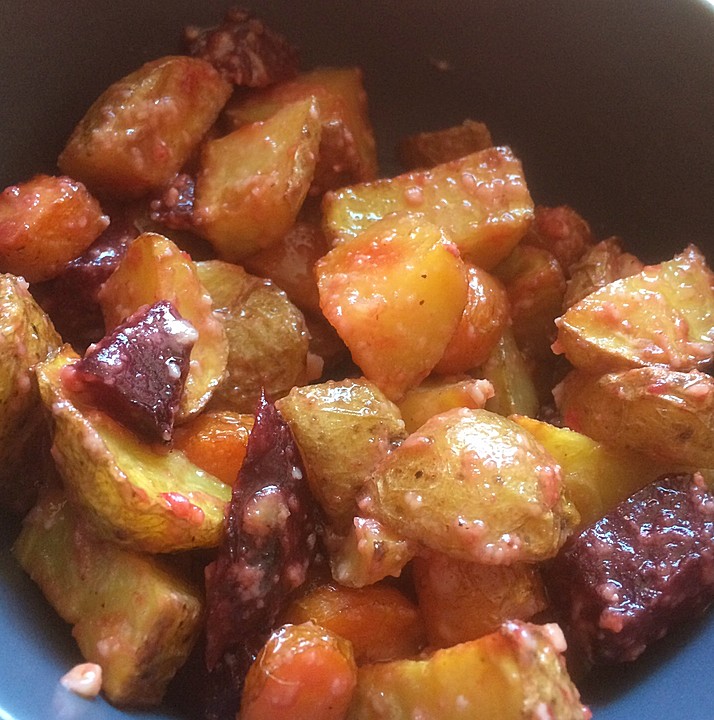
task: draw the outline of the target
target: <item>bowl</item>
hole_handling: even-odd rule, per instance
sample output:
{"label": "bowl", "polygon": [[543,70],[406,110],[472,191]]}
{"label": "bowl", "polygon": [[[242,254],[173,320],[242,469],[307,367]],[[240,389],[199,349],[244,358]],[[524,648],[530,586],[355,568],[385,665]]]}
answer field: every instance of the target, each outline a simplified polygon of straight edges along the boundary
{"label": "bowl", "polygon": [[[714,262],[711,204],[714,199],[714,5],[703,0],[551,0],[546,3],[509,0],[347,0],[335,4],[327,0],[246,0],[245,4],[300,46],[304,65],[360,65],[364,69],[383,173],[397,171],[392,151],[401,135],[456,124],[468,117],[486,122],[498,144],[510,144],[522,161],[535,202],[572,205],[590,222],[598,237],[617,235],[645,261],[663,261],[693,241]],[[54,172],[56,157],[75,124],[102,89],[151,58],[177,51],[183,25],[216,23],[232,2],[179,0],[75,0],[22,2],[7,0],[0,4],[0,26],[5,30],[0,52],[0,182],[3,187],[40,171]],[[8,553],[18,526],[6,518],[0,548],[0,678],[0,717],[17,720],[44,718],[106,720],[128,716],[100,699],[87,703],[59,687],[58,678],[79,659],[67,627],[59,621]],[[714,640],[714,620],[710,615],[666,637],[635,664],[595,674],[580,685],[598,720],[634,718],[704,720],[712,717],[709,684],[702,679]],[[156,711],[127,714],[153,720],[186,717],[182,708],[166,706]]]}

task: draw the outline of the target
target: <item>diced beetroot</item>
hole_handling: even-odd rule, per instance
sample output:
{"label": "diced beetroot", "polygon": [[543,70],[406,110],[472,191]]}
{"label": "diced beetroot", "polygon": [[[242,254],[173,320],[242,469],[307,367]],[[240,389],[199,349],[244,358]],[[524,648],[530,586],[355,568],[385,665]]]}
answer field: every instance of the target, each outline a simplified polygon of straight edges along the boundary
{"label": "diced beetroot", "polygon": [[172,304],[166,301],[160,301],[151,306],[145,306],[132,315],[110,335],[88,349],[83,359],[68,367],[63,374],[63,381],[71,390],[84,394],[92,403],[123,424],[150,440],[170,441],[181,395],[189,368],[190,354],[198,335],[191,324],[182,318]]}
{"label": "diced beetroot", "polygon": [[203,30],[194,26],[185,27],[184,42],[189,53],[210,62],[224,78],[238,86],[262,87],[296,76],[299,66],[298,53],[282,35],[274,31],[244,9],[234,8],[227,12],[220,27]]}
{"label": "diced beetroot", "polygon": [[291,592],[305,581],[308,568],[315,559],[316,537],[313,500],[308,487],[299,451],[290,428],[274,406],[263,398],[257,413],[226,520],[226,534],[217,559],[206,568],[206,664],[210,674],[206,718],[212,720],[236,717],[246,673],[272,630]]}
{"label": "diced beetroot", "polygon": [[117,267],[125,252],[128,245],[139,233],[129,212],[119,210],[112,218],[110,225],[82,255],[70,262],[62,273],[55,278],[32,286],[32,291],[38,302],[51,318],[61,336],[81,352],[90,344],[99,340],[104,334],[104,321],[97,299],[99,288]]}
{"label": "diced beetroot", "polygon": [[172,229],[179,230],[193,230],[194,220],[193,216],[195,191],[195,180],[191,175],[184,173],[179,173],[174,178],[172,182],[163,190],[159,196],[151,201],[150,207],[152,220]]}
{"label": "diced beetroot", "polygon": [[561,612],[571,642],[594,664],[614,663],[634,660],[644,651],[647,645],[665,635],[673,625],[704,611],[714,598],[714,497],[708,492],[700,474],[665,475],[620,504],[616,509],[569,541],[547,570],[546,576],[552,601]]}

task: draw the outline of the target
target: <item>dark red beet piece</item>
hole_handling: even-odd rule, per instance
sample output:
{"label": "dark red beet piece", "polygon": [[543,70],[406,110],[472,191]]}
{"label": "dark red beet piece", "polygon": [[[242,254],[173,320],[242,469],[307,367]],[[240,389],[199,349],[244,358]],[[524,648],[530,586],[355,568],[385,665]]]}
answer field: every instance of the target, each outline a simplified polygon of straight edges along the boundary
{"label": "dark red beet piece", "polygon": [[62,378],[69,389],[84,395],[95,405],[120,422],[150,440],[170,441],[181,395],[189,367],[190,354],[198,334],[191,324],[183,319],[170,302],[160,301],[151,306],[144,306],[98,343],[88,349],[84,357],[73,365],[67,367]]}
{"label": "dark red beet piece", "polygon": [[290,592],[304,582],[310,565],[315,558],[316,534],[313,512],[314,503],[305,479],[305,472],[292,432],[275,407],[263,397],[250,436],[245,457],[227,514],[225,539],[217,559],[206,568],[207,621],[206,626],[206,663],[211,676],[206,716],[212,720],[233,720],[239,707],[241,690],[248,669],[271,632]]}
{"label": "dark red beet piece", "polygon": [[195,191],[195,180],[191,175],[179,172],[168,186],[164,189],[159,197],[151,201],[150,207],[152,220],[172,229],[179,230],[193,230],[193,215]]}
{"label": "dark red beet piece", "polygon": [[614,663],[634,660],[644,651],[647,645],[665,635],[673,625],[704,611],[714,598],[714,497],[708,492],[700,474],[665,475],[620,504],[616,509],[569,541],[546,571],[546,578],[553,603],[561,612],[570,642],[582,651],[588,661],[595,664]]}
{"label": "dark red beet piece", "polygon": [[227,12],[220,26],[206,30],[191,26],[184,29],[184,42],[188,52],[211,63],[225,79],[238,86],[253,87],[263,87],[295,76],[299,68],[298,53],[283,36],[268,28],[261,20],[254,17],[246,9],[234,8]]}
{"label": "dark red beet piece", "polygon": [[119,264],[129,244],[139,233],[130,212],[125,209],[113,213],[110,225],[81,256],[70,262],[61,274],[51,280],[33,285],[31,289],[38,302],[51,318],[61,336],[82,353],[91,343],[100,340],[104,333],[104,320],[97,299],[99,289]]}

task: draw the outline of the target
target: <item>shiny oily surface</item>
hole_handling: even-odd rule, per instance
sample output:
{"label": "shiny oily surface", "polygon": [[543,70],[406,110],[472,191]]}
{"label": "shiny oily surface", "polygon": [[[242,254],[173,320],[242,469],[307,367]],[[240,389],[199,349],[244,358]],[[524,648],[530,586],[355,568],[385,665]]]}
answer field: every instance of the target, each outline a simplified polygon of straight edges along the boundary
{"label": "shiny oily surface", "polygon": [[[497,143],[510,143],[522,161],[535,202],[570,203],[591,222],[599,235],[619,234],[648,261],[662,261],[694,241],[713,260],[710,209],[714,188],[714,96],[710,90],[714,66],[714,11],[705,0],[633,0],[628,3],[562,0],[529,4],[514,0],[412,0],[406,13],[404,3],[370,0],[291,2],[287,0],[246,1],[299,44],[306,64],[362,64],[385,171],[396,171],[391,151],[400,135],[459,123],[466,117],[487,121]],[[53,172],[56,158],[80,116],[108,85],[148,60],[176,50],[177,31],[186,23],[213,23],[233,1],[144,0],[79,0],[22,2],[7,0],[0,4],[0,26],[5,30],[0,49],[0,138],[3,144],[0,172],[3,187],[41,170]],[[0,555],[0,669],[0,717],[15,720],[55,717],[64,720],[179,720],[186,715],[172,709],[125,714],[101,700],[84,701],[59,686],[59,678],[80,660],[67,628],[54,615],[7,551],[17,529],[4,522]],[[711,614],[658,644],[632,667],[616,668],[581,686],[598,720],[710,720],[712,691],[702,675],[711,664],[714,618]]]}

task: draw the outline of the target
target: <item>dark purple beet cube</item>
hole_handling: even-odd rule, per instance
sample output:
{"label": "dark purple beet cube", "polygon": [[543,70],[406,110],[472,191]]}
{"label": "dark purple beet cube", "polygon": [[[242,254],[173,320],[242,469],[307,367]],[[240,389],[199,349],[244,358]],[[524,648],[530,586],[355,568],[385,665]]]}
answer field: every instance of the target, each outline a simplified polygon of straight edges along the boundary
{"label": "dark purple beet cube", "polygon": [[132,213],[128,210],[118,210],[112,217],[110,225],[82,254],[67,265],[61,274],[50,280],[32,285],[32,291],[38,302],[48,314],[63,338],[81,351],[102,337],[104,330],[103,316],[97,300],[99,289],[120,263],[129,244],[138,234]]}
{"label": "dark purple beet cube", "polygon": [[196,331],[190,323],[183,319],[170,302],[162,301],[150,306],[142,307],[109,335],[88,349],[84,357],[66,370],[63,379],[67,387],[86,396],[89,401],[115,419],[149,440],[171,441],[176,416],[189,367],[190,354],[197,337]]}
{"label": "dark purple beet cube", "polygon": [[700,474],[665,475],[622,503],[613,511],[568,541],[545,573],[552,602],[560,612],[570,641],[594,664],[613,663],[635,660],[647,645],[665,635],[673,625],[704,611],[714,598],[714,497],[707,490]]}

